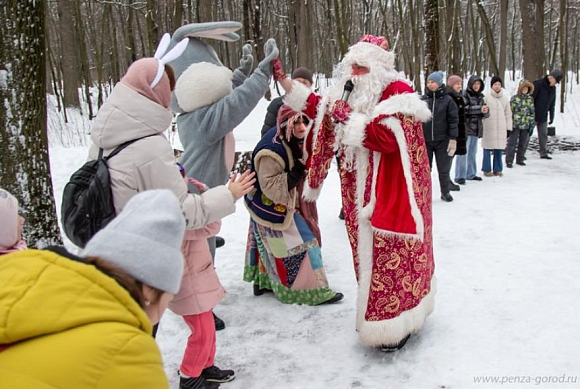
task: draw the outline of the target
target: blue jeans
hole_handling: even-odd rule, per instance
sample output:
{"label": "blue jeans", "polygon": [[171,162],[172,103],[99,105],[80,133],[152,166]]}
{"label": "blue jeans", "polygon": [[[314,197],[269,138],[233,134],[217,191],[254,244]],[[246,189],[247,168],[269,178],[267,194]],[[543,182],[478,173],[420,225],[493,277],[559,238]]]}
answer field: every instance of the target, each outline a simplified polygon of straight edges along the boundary
{"label": "blue jeans", "polygon": [[502,172],[503,168],[502,157],[502,149],[484,149],[483,159],[482,166],[482,171],[488,173],[492,171],[491,166],[491,154],[493,151],[493,172],[495,173]]}
{"label": "blue jeans", "polygon": [[466,155],[459,155],[455,157],[456,164],[455,173],[455,181],[462,179],[472,179],[476,176],[477,168],[476,163],[476,159],[478,144],[478,137],[469,135],[467,139],[466,145],[467,151]]}

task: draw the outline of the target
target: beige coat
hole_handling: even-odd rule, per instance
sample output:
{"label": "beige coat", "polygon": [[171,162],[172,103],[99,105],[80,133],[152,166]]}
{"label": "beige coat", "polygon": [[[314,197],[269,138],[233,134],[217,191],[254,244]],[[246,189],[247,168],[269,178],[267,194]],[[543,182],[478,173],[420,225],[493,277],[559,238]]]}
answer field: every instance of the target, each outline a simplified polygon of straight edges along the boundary
{"label": "beige coat", "polygon": [[490,115],[487,119],[483,121],[483,129],[482,148],[487,149],[503,149],[506,147],[507,137],[507,132],[512,130],[512,114],[509,97],[503,88],[498,94],[492,90],[491,90],[485,99],[488,106]]}
{"label": "beige coat", "polygon": [[233,196],[226,186],[219,186],[209,190],[201,195],[188,194],[186,185],[183,180],[176,165],[172,148],[163,133],[171,125],[172,115],[170,111],[141,95],[124,84],[118,83],[96,117],[91,136],[93,143],[89,152],[89,159],[97,159],[99,148],[103,148],[105,157],[121,144],[127,141],[151,135],[155,135],[136,141],[108,161],[111,179],[111,186],[117,214],[121,211],[129,199],[139,192],[152,189],[169,189],[177,196],[181,203],[187,222],[187,229],[200,228],[211,222],[217,221],[235,211],[235,204]]}

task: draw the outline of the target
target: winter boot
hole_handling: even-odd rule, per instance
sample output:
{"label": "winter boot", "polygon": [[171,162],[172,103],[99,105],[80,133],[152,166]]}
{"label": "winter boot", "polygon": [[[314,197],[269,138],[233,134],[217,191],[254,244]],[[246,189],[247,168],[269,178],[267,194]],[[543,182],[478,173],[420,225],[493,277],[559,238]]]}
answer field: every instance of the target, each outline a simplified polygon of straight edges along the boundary
{"label": "winter boot", "polygon": [[332,304],[338,302],[342,300],[344,296],[342,293],[338,292],[336,292],[334,296],[330,299],[319,304],[316,305],[320,305],[327,304]]}
{"label": "winter boot", "polygon": [[466,180],[464,179],[459,179],[455,181],[457,182],[456,183],[460,185],[466,185]]}
{"label": "winter boot", "polygon": [[214,320],[216,331],[219,331],[225,329],[225,322],[221,319],[215,315],[216,314],[212,312],[213,316],[214,316]]}
{"label": "winter boot", "polygon": [[338,217],[339,217],[340,220],[344,220],[345,218],[343,209],[341,208],[340,212]]}
{"label": "winter boot", "polygon": [[451,182],[450,184],[449,182],[449,190],[452,191],[460,191],[460,186],[455,184]]}
{"label": "winter boot", "polygon": [[215,240],[216,248],[219,248],[225,245],[225,239],[223,237],[217,236],[216,235]]}
{"label": "winter boot", "polygon": [[235,378],[235,374],[233,370],[223,370],[218,367],[214,365],[213,366],[203,369],[201,376],[203,378],[208,382],[219,383],[230,382]]}
{"label": "winter boot", "polygon": [[268,292],[272,292],[272,290],[265,288],[260,288],[260,286],[258,284],[254,283],[253,286],[253,292],[254,296],[260,296]]}
{"label": "winter boot", "polygon": [[412,334],[408,334],[406,337],[401,340],[398,344],[394,346],[390,346],[384,345],[380,347],[381,351],[386,352],[394,352],[399,350],[403,348],[407,342],[411,335]]}
{"label": "winter boot", "polygon": [[449,192],[441,194],[441,199],[446,202],[452,202],[453,200],[453,198]]}
{"label": "winter boot", "polygon": [[179,389],[215,389],[219,388],[220,384],[216,382],[210,382],[206,381],[203,377],[194,377],[186,378],[180,376]]}

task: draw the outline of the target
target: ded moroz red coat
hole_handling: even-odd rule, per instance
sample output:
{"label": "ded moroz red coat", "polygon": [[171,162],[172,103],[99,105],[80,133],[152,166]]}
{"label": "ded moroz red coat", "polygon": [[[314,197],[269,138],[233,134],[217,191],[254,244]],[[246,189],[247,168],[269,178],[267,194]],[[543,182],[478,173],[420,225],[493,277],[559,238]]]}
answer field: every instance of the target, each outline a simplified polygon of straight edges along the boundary
{"label": "ded moroz red coat", "polygon": [[[359,285],[357,309],[357,328],[362,344],[371,346],[396,345],[409,334],[418,331],[433,309],[435,289],[432,231],[431,194],[431,178],[421,123],[430,119],[430,113],[426,105],[406,82],[390,73],[393,79],[389,81],[375,107],[368,113],[353,111],[346,123],[334,125],[329,112],[337,97],[321,97],[295,86],[285,102],[296,110],[300,109],[311,117],[316,117],[313,133],[306,140],[311,141],[307,185],[304,196],[310,199],[317,198],[334,154],[335,142],[341,157],[341,186],[346,226],[352,249],[355,269]],[[363,50],[369,51],[368,44],[363,44]]]}

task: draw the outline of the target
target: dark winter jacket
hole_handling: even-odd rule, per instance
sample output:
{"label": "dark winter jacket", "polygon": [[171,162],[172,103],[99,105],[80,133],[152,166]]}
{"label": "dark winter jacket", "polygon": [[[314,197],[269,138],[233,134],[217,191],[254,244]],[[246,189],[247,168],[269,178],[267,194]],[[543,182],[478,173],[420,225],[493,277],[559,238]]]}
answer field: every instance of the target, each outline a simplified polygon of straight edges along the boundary
{"label": "dark winter jacket", "polygon": [[434,92],[427,90],[426,94],[422,96],[422,100],[426,101],[432,114],[431,121],[422,123],[424,133],[425,141],[429,142],[434,141],[439,141],[452,139],[456,139],[458,135],[458,109],[452,98],[447,93],[443,86]]}
{"label": "dark winter jacket", "polygon": [[[483,119],[489,117],[489,112],[485,114],[481,112],[482,107],[485,103],[483,92],[485,84],[480,76],[472,75],[468,81],[468,84],[464,95],[467,99],[466,114],[466,131],[468,136],[476,136],[480,138],[483,136]],[[476,93],[473,89],[473,85],[476,81],[480,81],[481,85],[481,89]]]}
{"label": "dark winter jacket", "polygon": [[267,109],[267,112],[261,132],[262,137],[272,128],[276,126],[277,117],[279,109],[283,104],[283,95],[272,100]]}
{"label": "dark winter jacket", "polygon": [[[512,96],[510,103],[513,116],[513,128],[516,129],[528,130],[534,126],[534,106],[533,95],[534,87],[532,83],[528,81],[524,81],[519,86],[517,95]],[[523,90],[526,86],[528,89],[528,93],[524,95]]]}
{"label": "dark winter jacket", "polygon": [[535,121],[539,123],[548,122],[548,113],[550,118],[550,122],[552,122],[554,118],[556,97],[556,87],[549,84],[548,78],[547,76],[534,81],[534,92],[533,94],[535,110]]}
{"label": "dark winter jacket", "polygon": [[466,120],[465,109],[467,104],[466,99],[461,93],[456,92],[453,88],[447,87],[447,91],[454,101],[458,108],[458,118],[459,116],[458,127],[457,146],[456,150],[455,155],[465,155],[467,151],[466,148]]}

